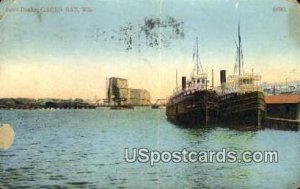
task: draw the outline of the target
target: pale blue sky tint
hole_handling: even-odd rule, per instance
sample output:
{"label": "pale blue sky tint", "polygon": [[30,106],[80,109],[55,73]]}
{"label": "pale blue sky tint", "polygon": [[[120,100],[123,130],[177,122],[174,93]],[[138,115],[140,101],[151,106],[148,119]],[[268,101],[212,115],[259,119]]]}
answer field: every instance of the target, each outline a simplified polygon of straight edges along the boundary
{"label": "pale blue sky tint", "polygon": [[[180,0],[154,0],[150,1],[120,0],[101,1],[91,0],[72,1],[68,0],[32,0],[20,1],[16,0],[13,4],[5,3],[8,8],[33,7],[80,7],[85,6],[94,9],[89,13],[69,13],[65,11],[61,13],[49,13],[7,12],[3,6],[0,14],[4,14],[0,27],[1,56],[11,57],[16,56],[60,56],[68,54],[84,54],[88,56],[101,55],[105,56],[116,55],[123,52],[130,54],[141,53],[157,53],[161,51],[171,55],[173,51],[191,54],[196,35],[199,39],[200,49],[201,54],[211,53],[215,54],[230,53],[235,48],[233,40],[237,37],[237,24],[240,19],[243,44],[245,53],[249,56],[283,53],[295,53],[299,51],[299,45],[289,37],[287,22],[289,9],[293,4],[283,0],[254,0],[250,1],[244,0]],[[138,41],[138,33],[143,25],[145,17],[150,18],[160,18],[165,21],[167,16],[173,17],[177,22],[183,22],[184,37],[177,39],[169,39],[167,46],[152,48],[144,44],[142,40]],[[130,23],[133,28],[133,48],[126,52],[126,46],[123,42],[118,40],[120,27],[126,26]],[[286,11],[273,11],[273,7],[284,7]],[[168,37],[167,29],[163,28],[160,32]]]}
{"label": "pale blue sky tint", "polygon": [[[175,84],[175,73],[177,69],[179,76],[190,74],[193,68],[192,56],[196,37],[199,37],[199,46],[200,58],[204,68],[209,74],[211,69],[215,69],[214,79],[217,86],[219,81],[218,74],[219,70],[226,69],[230,75],[235,65],[236,49],[234,42],[237,38],[237,28],[240,20],[242,40],[246,72],[254,68],[256,73],[262,75],[262,81],[273,82],[284,82],[288,80],[300,80],[300,60],[299,56],[300,46],[300,5],[283,0],[1,0],[0,9],[0,97],[35,97],[92,98],[96,96],[105,97],[105,79],[110,76],[123,77],[129,79],[129,86],[136,88],[144,88],[150,91],[153,98],[162,98],[171,94]],[[23,9],[36,8],[45,10],[51,8],[62,9],[62,12],[28,12]],[[69,12],[65,10],[74,7],[78,7],[80,12]],[[81,7],[89,7],[91,12],[82,12]]]}

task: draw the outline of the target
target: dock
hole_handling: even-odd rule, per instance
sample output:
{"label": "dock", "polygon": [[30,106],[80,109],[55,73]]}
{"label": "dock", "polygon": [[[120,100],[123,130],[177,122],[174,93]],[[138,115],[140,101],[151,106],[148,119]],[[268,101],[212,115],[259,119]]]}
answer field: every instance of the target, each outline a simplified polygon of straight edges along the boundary
{"label": "dock", "polygon": [[300,120],[284,119],[282,118],[266,117],[264,123],[264,128],[267,128],[281,130],[291,130],[296,131],[300,130]]}
{"label": "dock", "polygon": [[67,99],[69,100],[63,99],[41,99],[21,98],[4,98],[0,99],[0,109],[95,109],[96,105],[92,103],[86,102],[84,100],[80,99]]}
{"label": "dock", "polygon": [[281,94],[277,95],[265,96],[266,108],[266,117],[264,121],[263,127],[266,128],[285,130],[294,130],[298,131],[300,127],[300,94]]}

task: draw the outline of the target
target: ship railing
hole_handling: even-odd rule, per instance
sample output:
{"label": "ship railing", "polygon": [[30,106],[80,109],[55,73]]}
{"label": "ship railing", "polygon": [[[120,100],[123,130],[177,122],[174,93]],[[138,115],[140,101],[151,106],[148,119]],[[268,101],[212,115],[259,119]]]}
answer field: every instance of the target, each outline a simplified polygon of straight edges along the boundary
{"label": "ship railing", "polygon": [[177,88],[173,89],[173,94],[167,98],[169,99],[173,98],[182,94],[182,93],[187,94],[192,94],[199,91],[204,91],[208,90],[211,91],[216,90],[216,87],[213,87],[208,85],[206,86],[201,86],[203,87],[196,86],[198,87],[193,87],[187,88],[183,90],[181,86],[179,87],[175,87]]}
{"label": "ship railing", "polygon": [[213,89],[219,94],[225,94],[237,92],[240,93],[244,93],[257,91],[261,92],[263,91],[261,87],[257,86],[252,86],[254,85],[249,86],[245,86],[231,85],[226,85],[222,86],[218,86]]}

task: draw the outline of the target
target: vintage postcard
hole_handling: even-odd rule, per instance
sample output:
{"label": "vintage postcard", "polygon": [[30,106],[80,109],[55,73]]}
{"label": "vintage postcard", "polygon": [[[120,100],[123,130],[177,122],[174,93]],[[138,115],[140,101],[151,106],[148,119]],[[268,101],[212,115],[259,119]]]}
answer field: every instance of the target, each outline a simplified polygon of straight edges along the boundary
{"label": "vintage postcard", "polygon": [[259,188],[296,189],[300,187],[300,0],[59,0],[0,0],[0,189],[39,188],[179,188],[223,188],[246,189]]}

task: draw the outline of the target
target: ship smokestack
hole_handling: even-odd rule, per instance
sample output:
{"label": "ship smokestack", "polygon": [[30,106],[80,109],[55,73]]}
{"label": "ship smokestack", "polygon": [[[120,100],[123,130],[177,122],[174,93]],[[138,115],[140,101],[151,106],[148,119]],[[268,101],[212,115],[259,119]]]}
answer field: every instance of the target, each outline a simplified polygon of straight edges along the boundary
{"label": "ship smokestack", "polygon": [[186,76],[182,77],[182,90],[185,90],[186,88],[186,77],[184,77]]}
{"label": "ship smokestack", "polygon": [[226,83],[226,70],[222,70],[220,72],[220,76],[221,88],[223,95],[225,93]]}
{"label": "ship smokestack", "polygon": [[221,70],[220,73],[220,80],[221,84],[225,84],[226,82],[226,70]]}

